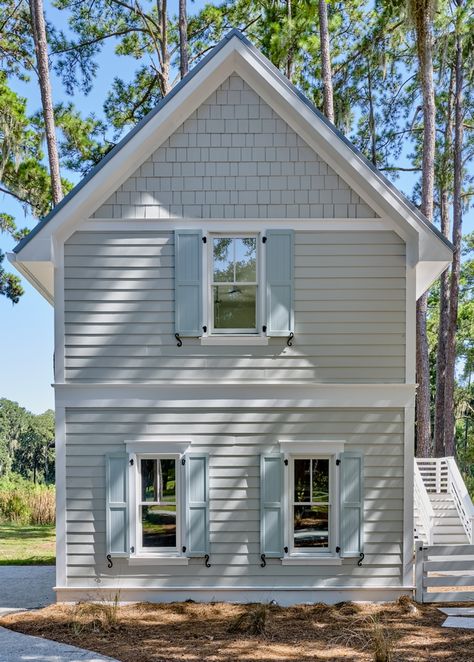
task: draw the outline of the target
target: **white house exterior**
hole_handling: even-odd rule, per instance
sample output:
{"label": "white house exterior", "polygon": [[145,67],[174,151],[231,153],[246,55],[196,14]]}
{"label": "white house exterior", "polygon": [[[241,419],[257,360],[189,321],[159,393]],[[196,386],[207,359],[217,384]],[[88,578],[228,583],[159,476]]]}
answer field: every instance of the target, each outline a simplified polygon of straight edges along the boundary
{"label": "white house exterior", "polygon": [[57,598],[63,602],[120,592],[120,600],[211,600],[296,602],[393,599],[412,590],[413,520],[413,455],[415,380],[415,302],[451,260],[451,248],[432,225],[349,144],[243,36],[233,30],[8,257],[55,307],[55,387],[57,431]]}

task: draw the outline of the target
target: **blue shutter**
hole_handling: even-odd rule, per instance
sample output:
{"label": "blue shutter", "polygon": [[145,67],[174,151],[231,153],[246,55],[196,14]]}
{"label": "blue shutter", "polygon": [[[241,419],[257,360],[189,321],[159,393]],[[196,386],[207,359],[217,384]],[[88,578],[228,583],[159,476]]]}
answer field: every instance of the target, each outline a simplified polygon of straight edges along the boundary
{"label": "blue shutter", "polygon": [[294,243],[292,230],[267,230],[266,235],[266,290],[267,336],[287,336],[294,331],[294,282]]}
{"label": "blue shutter", "polygon": [[283,556],[283,457],[281,454],[261,455],[261,476],[260,480],[261,502],[261,553],[269,557],[279,558]]}
{"label": "blue shutter", "polygon": [[364,534],[363,530],[364,514],[364,473],[363,454],[353,451],[341,453],[340,496],[340,537],[341,557],[357,557],[363,552]]}
{"label": "blue shutter", "polygon": [[209,553],[209,487],[208,464],[208,456],[204,454],[187,454],[185,459],[186,477],[186,555],[194,557],[204,556]]}
{"label": "blue shutter", "polygon": [[175,332],[181,336],[196,337],[202,336],[202,232],[195,230],[176,230],[175,235]]}
{"label": "blue shutter", "polygon": [[107,553],[114,557],[124,557],[129,556],[129,530],[128,507],[128,484],[129,456],[125,453],[106,455],[106,543]]}

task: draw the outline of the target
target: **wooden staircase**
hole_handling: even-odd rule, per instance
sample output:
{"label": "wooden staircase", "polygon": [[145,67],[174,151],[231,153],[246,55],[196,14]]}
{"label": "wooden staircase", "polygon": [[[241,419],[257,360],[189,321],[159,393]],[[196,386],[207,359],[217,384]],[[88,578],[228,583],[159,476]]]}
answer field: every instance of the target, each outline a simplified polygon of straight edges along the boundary
{"label": "wooden staircase", "polygon": [[415,569],[416,599],[420,602],[465,602],[474,600],[474,506],[455,461],[452,457],[431,459],[415,459],[414,472],[414,518],[416,549],[416,565]]}

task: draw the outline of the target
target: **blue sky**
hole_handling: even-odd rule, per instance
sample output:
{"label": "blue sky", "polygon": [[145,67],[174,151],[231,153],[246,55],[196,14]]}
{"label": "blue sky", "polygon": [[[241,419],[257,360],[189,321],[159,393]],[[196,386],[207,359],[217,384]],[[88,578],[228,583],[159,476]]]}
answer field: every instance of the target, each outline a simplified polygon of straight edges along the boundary
{"label": "blue sky", "polygon": [[[23,279],[25,293],[19,304],[14,306],[4,298],[0,297],[0,345],[3,351],[0,374],[0,396],[15,400],[37,414],[52,407],[54,400],[51,384],[53,380],[52,364],[53,346],[53,309],[40,294]],[[84,114],[101,108],[105,90],[109,89],[117,70],[117,57],[113,52],[113,44],[103,50],[99,60],[100,66],[93,90],[86,98],[81,92],[71,99]],[[27,98],[30,113],[40,109],[39,93],[33,81],[29,84],[19,83],[14,88]],[[34,225],[34,221],[25,216],[21,207],[6,197],[2,200],[1,210],[15,216],[20,227]],[[67,14],[52,7],[51,2],[45,1],[46,17],[58,27],[67,29]],[[136,62],[120,57],[120,77],[130,78],[137,66]],[[55,101],[70,100],[65,94],[60,81],[53,76],[53,94]],[[410,192],[412,187],[409,173],[397,180],[397,185],[405,192]],[[5,236],[0,235],[0,248],[4,251],[11,251],[14,243]],[[465,220],[466,232],[474,230],[474,215],[472,211]],[[192,10],[196,11],[205,4],[203,0],[198,0],[192,4]],[[177,1],[169,3],[170,13],[176,13]],[[73,181],[77,182],[77,175],[63,173]]]}

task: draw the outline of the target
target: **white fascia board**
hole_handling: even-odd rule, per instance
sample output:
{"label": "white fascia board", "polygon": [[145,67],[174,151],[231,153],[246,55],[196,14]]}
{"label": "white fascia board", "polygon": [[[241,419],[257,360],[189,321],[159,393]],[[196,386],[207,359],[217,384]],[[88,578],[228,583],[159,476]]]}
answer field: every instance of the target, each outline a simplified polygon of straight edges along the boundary
{"label": "white fascia board", "polygon": [[52,305],[54,305],[54,267],[51,261],[30,261],[26,262],[18,260],[17,255],[13,253],[7,253],[7,259],[24,278]]}
{"label": "white fascia board", "polygon": [[262,97],[362,198],[380,216],[395,223],[399,233],[407,242],[421,233],[426,234],[425,257],[438,255],[441,247],[450,253],[450,249],[430,230],[422,226],[408,205],[377,177],[361,158],[342,141],[335,137],[333,131],[300,99],[281,81],[269,67],[240,41],[237,45],[236,70],[246,82],[258,92]]}

